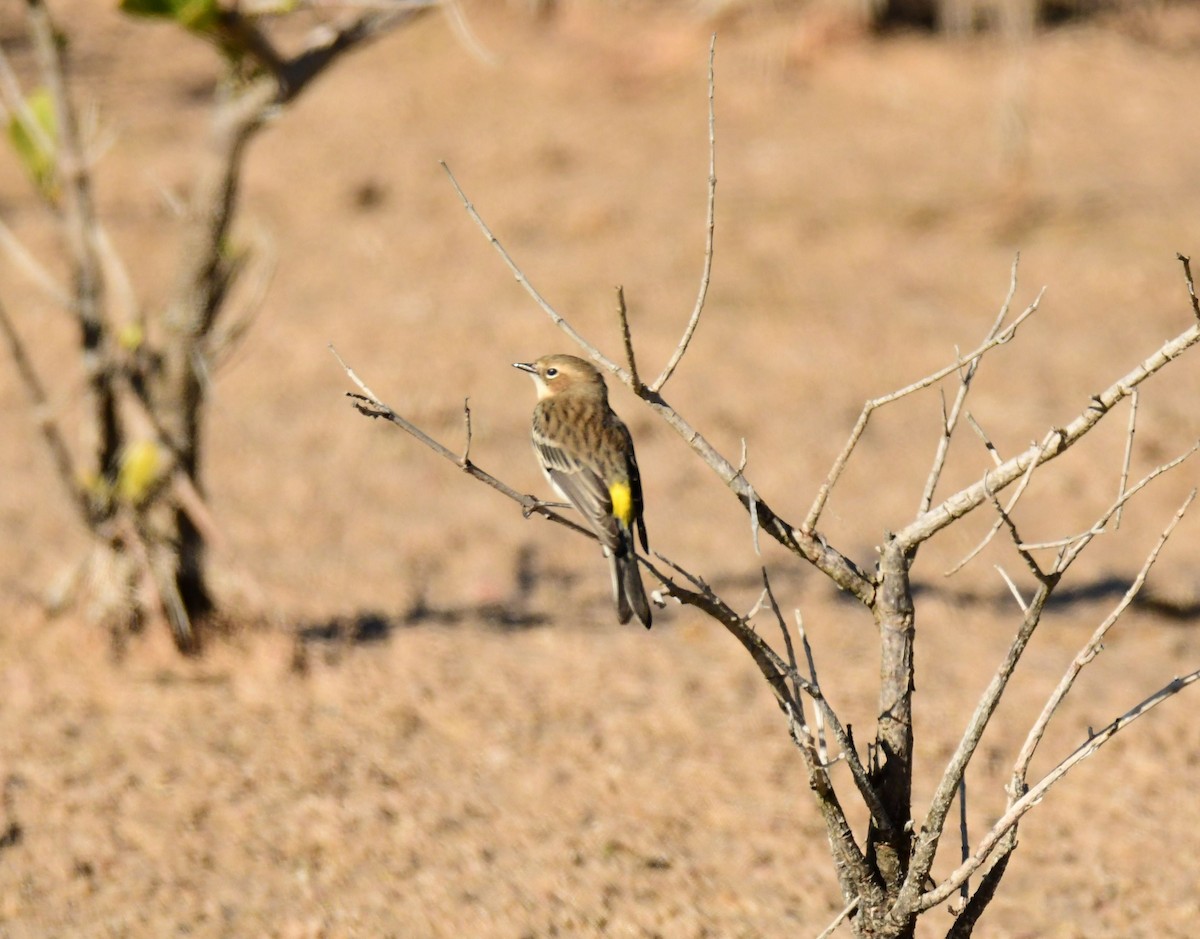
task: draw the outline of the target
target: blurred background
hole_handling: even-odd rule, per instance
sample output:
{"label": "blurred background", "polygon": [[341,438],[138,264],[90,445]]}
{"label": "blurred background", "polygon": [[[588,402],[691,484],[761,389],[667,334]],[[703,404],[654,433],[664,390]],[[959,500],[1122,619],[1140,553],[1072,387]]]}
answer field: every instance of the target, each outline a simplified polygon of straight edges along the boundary
{"label": "blurred background", "polygon": [[[648,635],[614,624],[604,561],[589,543],[521,512],[390,426],[358,417],[342,394],[352,388],[328,344],[390,405],[456,450],[471,399],[474,461],[521,491],[549,496],[527,445],[532,387],[509,363],[575,349],[525,294],[468,216],[437,161],[446,161],[483,217],[546,300],[614,359],[622,355],[613,288],[623,285],[642,372],[655,374],[675,347],[695,300],[705,251],[708,43],[716,33],[716,231],[712,283],[702,323],[664,397],[736,463],[744,440],[750,480],[779,513],[799,524],[865,401],[919,378],[980,343],[1005,297],[1018,250],[1017,313],[1047,286],[1040,312],[981,368],[969,409],[1006,457],[1062,422],[1193,320],[1178,253],[1200,252],[1200,7],[1170,0],[1021,3],[998,0],[635,2],[461,2],[341,61],[251,144],[234,238],[267,247],[278,263],[252,332],[214,379],[203,480],[220,533],[211,574],[231,631],[195,663],[179,659],[159,629],[136,638],[120,662],[78,612],[48,619],[40,600],[87,546],[59,487],[12,363],[0,365],[0,763],[6,786],[0,843],[0,935],[815,936],[842,906],[795,751],[767,690],[735,643],[695,612],[667,606]],[[1066,781],[1024,826],[1021,848],[981,936],[1188,936],[1194,931],[1200,737],[1184,697],[1157,711]],[[98,208],[146,311],[162,308],[179,258],[177,214],[206,133],[218,71],[211,47],[173,25],[129,18],[108,4],[61,0],[50,8],[69,38],[73,86],[101,156],[94,169]],[[623,389],[611,396],[638,443],[651,543],[749,610],[768,563],[786,609],[800,608],[842,715],[865,730],[873,722],[877,653],[870,621],[774,546],[756,556],[743,510],[671,430]],[[952,580],[942,576],[991,526],[984,512],[929,544],[919,562],[918,729],[924,750],[917,796],[926,793],[1019,619],[995,564],[1027,586],[1011,547],[999,541]],[[1013,750],[1063,668],[1122,592],[1198,474],[1190,462],[1137,499],[1119,531],[1100,539],[1041,635],[977,771],[972,830],[983,831],[1000,809]],[[1185,519],[1154,572],[1145,602],[1114,633],[1046,748],[1055,757],[1200,658],[1196,520]],[[866,568],[883,533],[912,519],[936,445],[942,405],[933,391],[878,413],[824,515],[822,534]],[[1116,494],[1127,429],[1124,411],[1036,481],[1018,518],[1029,541],[1083,531]],[[80,392],[74,325],[7,260],[0,261],[0,293],[64,410]],[[1200,434],[1200,371],[1185,357],[1141,394],[1132,476],[1185,451]],[[0,219],[57,274],[65,271],[55,233],[9,148],[0,147]],[[991,459],[964,427],[939,493],[977,480]],[[0,9],[0,41],[23,82],[35,80],[19,4]]]}

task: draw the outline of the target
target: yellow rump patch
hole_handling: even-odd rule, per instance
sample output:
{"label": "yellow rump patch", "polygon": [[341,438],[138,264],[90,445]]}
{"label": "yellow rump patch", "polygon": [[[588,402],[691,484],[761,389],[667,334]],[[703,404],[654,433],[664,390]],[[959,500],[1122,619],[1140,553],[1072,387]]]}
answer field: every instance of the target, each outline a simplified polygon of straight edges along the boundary
{"label": "yellow rump patch", "polygon": [[631,488],[628,484],[618,482],[611,485],[609,489],[613,515],[628,528],[632,523],[632,513],[633,509]]}

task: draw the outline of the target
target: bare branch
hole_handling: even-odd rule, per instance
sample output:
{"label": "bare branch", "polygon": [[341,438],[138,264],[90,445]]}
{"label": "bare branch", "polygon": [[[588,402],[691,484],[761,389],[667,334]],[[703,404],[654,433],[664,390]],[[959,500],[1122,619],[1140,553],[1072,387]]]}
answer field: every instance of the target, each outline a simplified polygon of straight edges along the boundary
{"label": "bare branch", "polygon": [[1035,785],[1013,803],[982,840],[971,858],[958,868],[934,889],[920,896],[916,911],[924,911],[940,904],[956,891],[964,879],[980,868],[997,847],[1002,838],[1016,826],[1024,815],[1044,798],[1050,788],[1079,763],[1091,756],[1120,731],[1155,707],[1200,679],[1200,669],[1177,678],[1113,721],[1078,747]]}
{"label": "bare branch", "polygon": [[702,274],[697,299],[683,335],[674,352],[662,372],[650,386],[651,391],[658,393],[674,372],[690,344],[703,310],[710,282],[713,255],[715,224],[715,195],[717,179],[715,172],[715,109],[714,104],[715,92],[714,65],[716,34],[712,35],[710,45],[708,75],[708,121],[709,163],[705,250]]}
{"label": "bare branch", "polygon": [[973,363],[992,349],[1011,340],[1025,320],[1037,310],[1045,291],[1044,286],[1033,302],[1010,324],[974,351],[937,371],[898,390],[866,402],[846,444],[836,459],[826,479],[820,488],[804,524],[805,531],[815,529],[830,493],[843,472],[869,421],[871,415],[876,409],[932,386],[954,372]]}
{"label": "bare branch", "polygon": [[[955,565],[944,572],[944,576],[950,576],[956,573],[982,552],[1003,525],[1006,514],[1012,512],[1016,504],[1028,487],[1034,471],[1040,465],[1032,460],[1020,483],[1010,499],[1007,507],[999,516],[982,540]],[[993,447],[992,449],[993,457],[997,456]],[[986,474],[983,482],[987,482]]]}
{"label": "bare branch", "polygon": [[1050,721],[1061,705],[1081,671],[1100,652],[1105,637],[1141,590],[1160,552],[1197,495],[1194,488],[1182,504],[1161,534],[1134,580],[1121,599],[1097,629],[1072,662],[1027,735],[1014,767],[1014,778],[1023,785],[1029,766]]}
{"label": "bare branch", "polygon": [[1042,444],[1036,444],[987,473],[984,479],[951,496],[935,508],[919,517],[895,535],[897,541],[906,548],[911,548],[925,541],[957,519],[973,510],[994,492],[998,492],[1027,472],[1030,464],[1048,462],[1067,450],[1085,435],[1122,400],[1130,395],[1135,388],[1200,341],[1200,323],[1196,323],[1175,338],[1165,343],[1142,362],[1099,394],[1092,397],[1086,409],[1066,426],[1051,430]]}
{"label": "bare branch", "polygon": [[83,523],[88,524],[90,516],[90,505],[85,493],[78,484],[79,476],[69,448],[56,420],[52,416],[51,409],[46,391],[2,302],[0,302],[0,329],[4,334],[12,358],[32,404],[39,428],[50,453],[60,480],[66,489],[71,500],[79,511]]}
{"label": "bare branch", "polygon": [[55,145],[33,113],[22,90],[6,54],[0,48],[0,109],[0,116],[9,119],[9,112],[43,156],[54,159],[56,150]]}
{"label": "bare branch", "polygon": [[[805,655],[809,676],[809,681],[813,688],[820,690],[820,685],[813,652],[803,625],[803,619],[799,610],[795,608],[796,633],[801,642]],[[823,763],[830,763],[825,733],[825,718],[823,708],[818,704],[814,709],[814,725],[819,756]],[[846,733],[847,740],[843,748],[852,751],[856,759],[858,754]]]}
{"label": "bare branch", "polygon": [[809,785],[814,793],[823,818],[843,891],[878,891],[862,852],[855,840],[826,768],[809,742],[800,734],[801,708],[787,684],[788,676],[809,694],[814,691],[794,669],[790,669],[751,626],[746,618],[740,616],[702,580],[656,552],[658,557],[681,574],[695,589],[684,587],[643,559],[638,558],[663,584],[668,594],[682,603],[696,607],[724,626],[747,650],[770,686],[788,720],[793,739],[805,762]]}
{"label": "bare branch", "polygon": [[[1046,575],[1035,559],[1023,543],[1015,524],[1010,515],[1000,504],[996,497],[992,495],[991,499],[1003,525],[1008,528],[1011,539],[1019,555],[1035,578],[1042,583],[1046,583]],[[1025,607],[1017,593],[1018,602],[1024,613]],[[1009,579],[1010,588],[1016,593],[1016,588]],[[1008,581],[1008,576],[1001,571],[1002,575]]]}
{"label": "bare branch", "polygon": [[[958,794],[961,862],[965,863],[970,858],[970,844],[967,815],[967,786],[965,774],[960,780]],[[969,879],[964,879],[960,889],[961,908],[965,908],[970,896]]]}
{"label": "bare branch", "polygon": [[803,712],[801,697],[801,677],[798,668],[791,636],[770,583],[767,569],[765,565],[761,568],[764,589],[763,596],[767,601],[779,627],[784,641],[787,658],[787,666],[785,673],[793,679],[793,694],[797,704],[801,704],[801,716]]}
{"label": "bare branch", "polygon": [[341,56],[353,49],[377,38],[431,11],[439,4],[431,2],[426,4],[395,4],[364,13],[348,24],[330,34],[327,29],[315,30],[307,47],[303,52],[284,63],[278,77],[281,101],[291,101],[315,78]]}
{"label": "bare branch", "polygon": [[[1025,613],[1023,621],[1003,662],[985,691],[933,797],[914,849],[912,865],[895,906],[896,910],[916,902],[917,894],[929,872],[956,787],[977,747],[1018,662],[1039,622],[1046,603],[1068,567],[1078,555],[1078,550],[1070,558],[1060,560],[1052,572],[1041,578],[1041,585]],[[1195,496],[1194,490],[1167,527],[1122,603],[1097,631],[1093,638],[1098,646],[1104,635],[1140,589],[1150,568],[1166,540]],[[1074,680],[1072,675],[1055,702],[1054,696],[1031,731],[1017,763],[1020,772],[1014,772],[1014,780],[1023,780],[1034,751],[1047,722]],[[1158,468],[1126,493],[1120,501],[1126,501],[1159,475],[1181,462],[1180,458]],[[1116,504],[1107,510],[1104,517],[1110,517],[1117,510]]]}
{"label": "bare branch", "polygon": [[16,237],[9,227],[0,219],[0,249],[6,253],[17,268],[39,287],[55,302],[68,311],[71,306],[71,296],[49,272]]}
{"label": "bare branch", "polygon": [[[918,830],[909,870],[893,907],[895,911],[911,910],[918,901],[918,897],[930,872],[955,794],[991,718],[995,712],[1019,661],[1040,621],[1041,616],[1058,581],[1053,575],[1042,583],[1029,605],[1004,659],[983,693],[935,791],[925,818]],[[953,891],[947,891],[943,900]]]}

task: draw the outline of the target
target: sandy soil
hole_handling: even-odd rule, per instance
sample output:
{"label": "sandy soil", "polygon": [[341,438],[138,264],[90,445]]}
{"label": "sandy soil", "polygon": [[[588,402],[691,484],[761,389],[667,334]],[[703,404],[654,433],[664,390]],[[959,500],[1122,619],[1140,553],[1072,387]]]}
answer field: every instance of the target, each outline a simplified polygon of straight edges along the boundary
{"label": "sandy soil", "polygon": [[[696,297],[705,231],[707,37],[717,28],[718,243],[706,315],[667,398],[733,459],[746,440],[751,481],[782,514],[799,522],[865,400],[911,381],[978,343],[1003,299],[1015,250],[1022,251],[1018,307],[1049,286],[1040,313],[982,368],[970,410],[1005,455],[1040,437],[1191,321],[1176,251],[1200,253],[1200,128],[1191,112],[1200,73],[1197,15],[1179,5],[1156,19],[1066,25],[1019,49],[906,35],[871,40],[825,14],[748,13],[716,22],[686,10],[569,3],[548,23],[471,2],[468,20],[493,62],[474,56],[442,19],[431,19],[346,61],[253,144],[238,239],[270,243],[279,267],[261,316],[239,354],[216,376],[206,483],[224,538],[212,560],[222,599],[248,623],[195,662],[178,660],[161,630],[136,638],[120,662],[77,614],[48,620],[38,600],[85,545],[62,499],[12,367],[0,370],[0,936],[776,937],[817,935],[842,905],[796,751],[754,667],[727,635],[692,611],[664,608],[650,634],[613,623],[603,562],[581,538],[532,520],[392,428],[358,418],[341,395],[350,385],[325,346],[331,341],[380,396],[458,448],[463,397],[472,401],[475,461],[525,491],[543,491],[525,439],[532,388],[508,363],[571,347],[519,288],[467,217],[436,161],[443,158],[545,297],[612,355],[620,354],[612,288],[624,284],[644,371],[668,356]],[[1200,919],[1200,738],[1191,691],[1159,708],[1067,779],[1027,821],[1003,890],[977,933],[989,937],[1187,937]],[[81,92],[109,145],[97,171],[100,207],[148,310],[163,302],[177,250],[169,197],[182,191],[204,131],[213,60],[202,43],[82,0],[64,1]],[[991,525],[981,514],[934,540],[918,561],[918,801],[925,798],[1019,619],[995,564],[1031,589],[1010,546],[998,543],[951,580],[941,576]],[[1197,476],[1189,464],[1153,485],[1079,566],[1031,649],[971,775],[970,830],[977,839],[1003,806],[1003,784],[1024,730],[1075,653],[1123,592]],[[1162,604],[1136,606],[1117,628],[1051,730],[1038,770],[1200,658],[1196,518],[1184,519],[1147,587]],[[759,594],[758,564],[742,509],[671,431],[624,392],[613,393],[639,444],[652,542],[748,610]],[[941,404],[932,393],[877,415],[823,521],[825,536],[864,565],[884,532],[912,518],[935,445]],[[834,702],[865,739],[872,721],[878,656],[870,622],[810,571],[763,547],[785,609],[801,608]],[[1084,530],[1118,489],[1126,412],[1034,484],[1017,521],[1030,541]],[[1200,437],[1200,369],[1185,359],[1142,394],[1132,472],[1138,476]],[[79,391],[69,323],[7,263],[0,286],[65,410]],[[0,215],[59,272],[53,237],[7,152],[0,153]],[[977,478],[989,459],[969,431],[956,444],[941,493]],[[15,5],[0,11],[0,38],[28,76]],[[937,911],[921,936],[943,935],[950,918]]]}

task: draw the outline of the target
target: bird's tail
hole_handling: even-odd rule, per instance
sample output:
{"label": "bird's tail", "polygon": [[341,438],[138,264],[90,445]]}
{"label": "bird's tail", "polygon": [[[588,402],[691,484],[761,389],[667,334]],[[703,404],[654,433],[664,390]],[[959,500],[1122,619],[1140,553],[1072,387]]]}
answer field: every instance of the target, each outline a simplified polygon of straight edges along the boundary
{"label": "bird's tail", "polygon": [[647,629],[651,628],[652,620],[650,606],[641,579],[636,554],[630,542],[622,554],[612,553],[610,557],[614,599],[617,608],[619,623],[624,624],[634,617]]}

